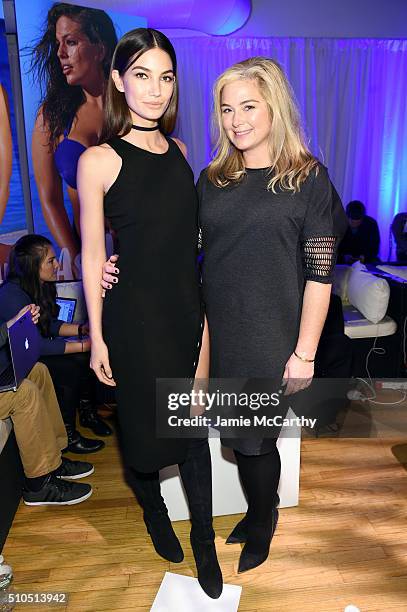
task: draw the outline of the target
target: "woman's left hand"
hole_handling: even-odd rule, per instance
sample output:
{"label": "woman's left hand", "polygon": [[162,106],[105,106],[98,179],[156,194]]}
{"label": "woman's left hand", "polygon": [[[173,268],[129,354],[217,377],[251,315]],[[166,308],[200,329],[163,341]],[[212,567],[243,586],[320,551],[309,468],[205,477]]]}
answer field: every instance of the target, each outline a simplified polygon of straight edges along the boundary
{"label": "woman's left hand", "polygon": [[299,359],[293,352],[286,364],[283,376],[283,384],[287,386],[283,395],[291,395],[306,388],[311,384],[314,373],[314,362],[306,362]]}
{"label": "woman's left hand", "polygon": [[32,318],[33,323],[36,324],[38,323],[40,316],[40,308],[38,305],[32,304],[30,306]]}

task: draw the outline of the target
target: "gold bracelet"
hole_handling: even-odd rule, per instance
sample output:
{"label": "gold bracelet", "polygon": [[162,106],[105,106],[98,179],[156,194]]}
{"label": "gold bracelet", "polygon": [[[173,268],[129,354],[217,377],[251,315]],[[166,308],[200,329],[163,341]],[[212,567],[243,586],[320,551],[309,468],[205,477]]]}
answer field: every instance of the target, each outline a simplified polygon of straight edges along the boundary
{"label": "gold bracelet", "polygon": [[294,355],[299,359],[304,362],[310,363],[314,363],[315,362],[315,358],[313,359],[308,359],[299,355],[294,349]]}

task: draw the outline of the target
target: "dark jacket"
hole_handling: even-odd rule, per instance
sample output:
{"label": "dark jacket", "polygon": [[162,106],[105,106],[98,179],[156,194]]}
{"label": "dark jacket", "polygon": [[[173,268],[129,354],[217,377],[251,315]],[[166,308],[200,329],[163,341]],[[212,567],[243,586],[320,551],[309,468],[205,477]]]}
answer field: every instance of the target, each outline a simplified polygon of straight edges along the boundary
{"label": "dark jacket", "polygon": [[9,365],[10,361],[8,347],[8,339],[7,324],[3,322],[0,326],[0,373]]}
{"label": "dark jacket", "polygon": [[0,325],[0,349],[2,349],[6,344],[8,340],[7,324],[5,323],[4,323]]}
{"label": "dark jacket", "polygon": [[373,218],[366,215],[359,227],[353,230],[349,226],[339,248],[339,262],[342,262],[345,255],[350,255],[357,259],[361,256],[365,256],[365,263],[372,263],[377,261],[380,244],[380,235],[377,223]]}

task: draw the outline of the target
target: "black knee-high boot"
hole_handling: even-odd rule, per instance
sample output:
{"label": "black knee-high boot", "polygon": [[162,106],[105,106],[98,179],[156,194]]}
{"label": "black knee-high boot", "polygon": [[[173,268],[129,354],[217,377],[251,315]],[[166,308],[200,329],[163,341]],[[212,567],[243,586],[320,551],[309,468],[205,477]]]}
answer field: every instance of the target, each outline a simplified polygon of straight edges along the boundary
{"label": "black knee-high boot", "polygon": [[168,511],[164,501],[161,495],[159,476],[159,472],[147,473],[142,473],[132,469],[128,473],[128,481],[136,496],[143,510],[143,518],[155,549],[157,553],[165,559],[172,562],[177,563],[181,562],[184,557],[183,551],[179,541],[174,531],[170,520],[168,516]]}
{"label": "black knee-high boot", "polygon": [[[247,511],[244,517],[237,523],[232,531],[227,538],[225,542],[226,544],[230,544],[245,543],[247,539],[248,522],[250,514],[249,511],[249,504]],[[275,514],[278,521],[278,508],[280,500],[278,493],[276,493],[274,502]]]}
{"label": "black knee-high boot", "polygon": [[245,541],[239,562],[239,573],[252,569],[265,561],[268,557],[270,545],[278,520],[278,514],[277,505],[279,501],[277,491],[281,470],[281,464],[278,450],[275,445],[272,452],[263,455],[253,456],[244,455],[236,451],[235,453],[238,465],[240,477],[248,498],[248,511],[244,520],[239,523],[232,534],[237,530],[243,538],[239,541]]}
{"label": "black knee-high boot", "polygon": [[190,440],[190,445],[186,460],[179,467],[184,488],[187,496],[191,518],[191,529],[190,540],[196,564],[199,582],[202,588],[209,597],[216,599],[220,597],[223,587],[222,573],[218,562],[214,540],[215,536],[212,523],[212,489],[211,462],[208,439]]}

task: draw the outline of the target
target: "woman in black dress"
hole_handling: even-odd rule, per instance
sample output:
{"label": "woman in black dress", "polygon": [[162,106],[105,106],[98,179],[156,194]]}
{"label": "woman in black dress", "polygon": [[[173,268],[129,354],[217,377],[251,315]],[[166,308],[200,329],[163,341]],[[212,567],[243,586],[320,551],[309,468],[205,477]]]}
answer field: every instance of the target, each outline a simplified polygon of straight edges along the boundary
{"label": "woman in black dress", "polygon": [[[283,380],[286,385],[285,396],[306,388],[313,378],[315,355],[329,305],[333,269],[340,225],[338,221],[344,214],[341,205],[334,211],[333,188],[326,169],[310,152],[303,138],[299,116],[290,86],[279,65],[270,59],[255,57],[230,67],[217,79],[214,92],[215,117],[219,132],[216,156],[199,178],[200,218],[204,256],[203,292],[211,342],[210,375],[216,378],[248,378],[250,391],[265,391],[273,380],[278,384]],[[224,444],[234,449],[241,479],[248,497],[248,512],[229,537],[228,543],[245,542],[239,561],[239,573],[254,568],[267,560],[271,540],[278,520],[278,487],[280,476],[280,458],[276,444],[278,430],[246,439],[222,439]],[[281,412],[285,414],[287,403],[281,401]]]}
{"label": "woman in black dress", "polygon": [[[219,133],[216,155],[210,165],[202,172],[198,182],[204,263],[203,268],[203,292],[210,339],[210,375],[214,378],[248,379],[245,392],[269,392],[284,380],[286,396],[306,388],[313,378],[315,355],[329,305],[333,269],[338,242],[346,222],[344,212],[324,166],[310,153],[303,136],[298,112],[290,86],[278,64],[267,58],[255,57],[233,66],[220,75],[215,85],[215,118]],[[278,488],[281,468],[279,452],[276,443],[279,431],[277,427],[255,437],[221,438],[224,444],[234,449],[240,476],[248,498],[248,512],[227,539],[227,543],[244,543],[239,562],[239,573],[253,568],[266,561],[278,518]],[[103,285],[107,289],[113,278],[111,265],[106,262]],[[279,414],[284,415],[288,403],[280,401]]]}
{"label": "woman in black dress", "polygon": [[[157,552],[172,562],[182,562],[183,552],[169,520],[166,507],[160,493],[158,469],[178,462],[188,499],[192,522],[191,541],[201,586],[210,597],[218,598],[222,591],[222,577],[216,554],[212,521],[211,476],[208,440],[156,439],[155,378],[193,378],[197,368],[203,367],[203,358],[198,362],[203,325],[203,317],[196,267],[198,236],[198,202],[192,172],[183,154],[184,144],[166,136],[174,130],[178,99],[175,52],[169,40],[157,30],[141,28],[127,33],[119,42],[114,53],[105,108],[105,121],[100,145],[89,149],[81,156],[78,171],[78,186],[81,208],[82,256],[84,286],[89,316],[91,343],[91,365],[100,380],[109,385],[117,385],[118,412],[125,463],[131,468],[132,484],[144,512],[144,520]],[[117,234],[120,256],[120,282],[108,295],[103,306],[100,285],[102,266],[106,258],[104,242],[104,214]]]}

